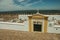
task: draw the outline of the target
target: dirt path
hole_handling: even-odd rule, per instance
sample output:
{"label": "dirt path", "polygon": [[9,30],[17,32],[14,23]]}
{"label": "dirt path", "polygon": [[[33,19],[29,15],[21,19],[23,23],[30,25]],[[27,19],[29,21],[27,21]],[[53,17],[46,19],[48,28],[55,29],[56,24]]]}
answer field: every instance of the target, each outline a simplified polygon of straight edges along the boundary
{"label": "dirt path", "polygon": [[58,39],[56,35],[56,34],[45,33],[41,33],[29,32],[24,32],[20,31],[8,30],[4,30],[0,29],[0,40],[58,40]]}

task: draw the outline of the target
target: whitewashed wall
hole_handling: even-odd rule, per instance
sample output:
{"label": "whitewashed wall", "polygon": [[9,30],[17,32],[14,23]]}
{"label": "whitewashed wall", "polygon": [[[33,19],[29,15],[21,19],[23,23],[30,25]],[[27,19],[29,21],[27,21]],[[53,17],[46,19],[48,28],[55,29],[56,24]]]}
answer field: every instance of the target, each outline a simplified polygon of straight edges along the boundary
{"label": "whitewashed wall", "polygon": [[[0,21],[0,29],[5,29],[16,30],[25,31],[29,31],[29,27],[28,18],[29,15],[19,15],[19,19],[22,18],[22,19],[26,19],[26,20],[23,24],[19,24],[15,23],[17,24],[12,24],[10,23],[11,24],[5,23],[1,23]],[[48,21],[48,23],[47,27],[48,26],[47,30],[49,30],[46,32],[51,33],[60,33],[60,27],[54,27],[54,26],[53,22],[50,22]],[[53,19],[51,18],[54,17],[58,20],[60,20],[60,15],[47,15],[48,17],[48,19],[49,20]],[[52,23],[53,26],[49,26],[50,23]],[[60,26],[60,25],[59,24],[59,26]],[[57,29],[57,30],[56,31],[56,29]]]}
{"label": "whitewashed wall", "polygon": [[19,19],[22,18],[22,19],[26,19],[27,20],[23,22],[25,23],[19,23],[21,24],[17,23],[13,23],[9,22],[8,23],[6,22],[2,23],[4,22],[0,22],[0,29],[5,29],[16,30],[25,31],[29,31],[28,24],[28,15],[19,15]]}
{"label": "whitewashed wall", "polygon": [[[54,26],[53,21],[51,22],[48,21],[48,32],[51,33],[60,33],[60,25],[59,25],[55,27]],[[60,15],[48,15],[48,20],[52,20],[52,17],[57,18],[55,19],[60,20]],[[52,23],[52,26],[49,26],[50,23]],[[59,27],[58,28],[58,26],[59,26]]]}

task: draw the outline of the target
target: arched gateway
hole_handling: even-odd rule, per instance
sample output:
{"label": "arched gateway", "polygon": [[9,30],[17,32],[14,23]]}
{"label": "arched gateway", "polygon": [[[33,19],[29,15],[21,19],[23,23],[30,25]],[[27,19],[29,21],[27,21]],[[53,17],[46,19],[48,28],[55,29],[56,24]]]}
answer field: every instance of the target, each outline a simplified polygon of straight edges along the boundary
{"label": "arched gateway", "polygon": [[31,16],[28,16],[29,20],[29,31],[32,32],[47,32],[47,27],[48,21],[48,17],[43,15],[44,14],[40,14],[38,11],[37,13]]}

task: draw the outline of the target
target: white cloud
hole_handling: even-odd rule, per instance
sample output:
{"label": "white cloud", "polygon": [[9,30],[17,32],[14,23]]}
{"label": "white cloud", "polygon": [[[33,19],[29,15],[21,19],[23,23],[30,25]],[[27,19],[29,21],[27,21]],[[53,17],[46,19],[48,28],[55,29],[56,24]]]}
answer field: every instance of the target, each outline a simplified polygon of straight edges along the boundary
{"label": "white cloud", "polygon": [[[16,5],[14,4],[13,0],[2,0],[0,3],[0,11],[8,11],[17,10],[21,10],[25,9],[23,10],[28,9],[32,9],[34,8],[28,6],[35,4],[39,2],[41,2],[41,0],[37,2],[25,5],[26,6]],[[25,0],[19,0],[20,2]],[[31,0],[26,1],[29,2]]]}
{"label": "white cloud", "polygon": [[42,0],[39,0],[39,1],[32,3],[26,5],[26,6],[30,6],[40,2],[41,4],[42,2]]}
{"label": "white cloud", "polygon": [[25,1],[23,0],[17,0],[20,2]]}
{"label": "white cloud", "polygon": [[0,4],[0,11],[8,11],[17,10],[21,10],[23,8],[21,6],[17,6],[13,4],[13,0],[3,0]]}
{"label": "white cloud", "polygon": [[3,1],[1,0],[0,0],[1,3]]}

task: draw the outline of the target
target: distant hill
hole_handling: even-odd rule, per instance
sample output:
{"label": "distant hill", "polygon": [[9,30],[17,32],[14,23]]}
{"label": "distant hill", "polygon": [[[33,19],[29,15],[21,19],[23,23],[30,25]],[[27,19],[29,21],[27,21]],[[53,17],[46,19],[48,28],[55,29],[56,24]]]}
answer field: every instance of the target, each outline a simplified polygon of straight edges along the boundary
{"label": "distant hill", "polygon": [[[0,14],[2,13],[5,14],[7,13],[12,14],[10,13],[17,14],[15,13],[20,14],[36,14],[37,10],[22,10],[18,11],[8,11],[0,12]],[[59,15],[60,14],[60,10],[40,10],[38,11],[42,14],[51,15],[52,13],[52,15],[56,14]]]}

